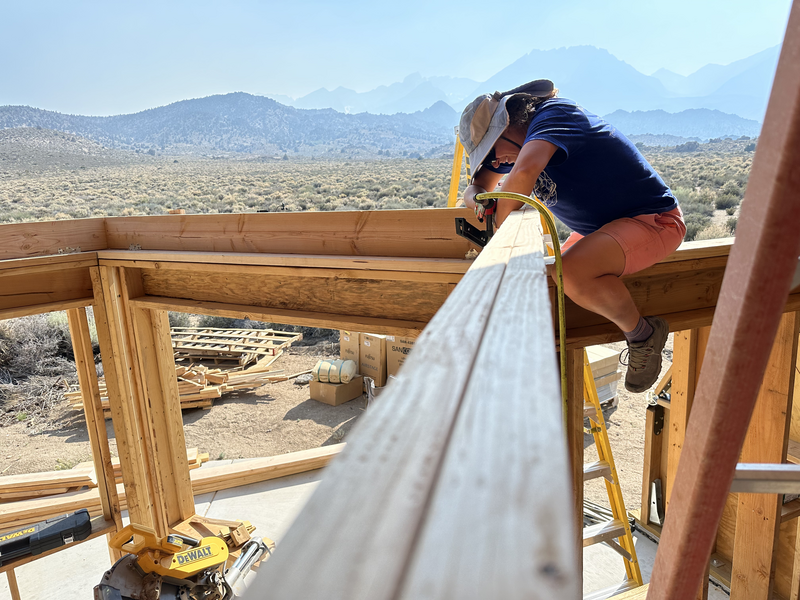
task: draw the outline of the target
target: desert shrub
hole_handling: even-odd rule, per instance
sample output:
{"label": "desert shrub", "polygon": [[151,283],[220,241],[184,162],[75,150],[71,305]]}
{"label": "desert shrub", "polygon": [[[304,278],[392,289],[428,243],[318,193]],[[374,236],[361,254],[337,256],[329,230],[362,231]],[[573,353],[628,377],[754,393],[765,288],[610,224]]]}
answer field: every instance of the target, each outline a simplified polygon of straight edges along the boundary
{"label": "desert shrub", "polygon": [[715,223],[706,227],[697,233],[694,238],[696,240],[708,240],[729,237],[731,234],[730,230],[727,225],[720,223]]}
{"label": "desert shrub", "polygon": [[692,241],[699,232],[707,227],[710,223],[710,217],[697,213],[688,213],[684,212],[684,218],[687,228],[687,232],[685,237],[685,241]]}
{"label": "desert shrub", "polygon": [[738,217],[732,217],[728,219],[726,224],[730,235],[732,236],[735,235],[736,229],[738,222]]}
{"label": "desert shrub", "polygon": [[740,197],[734,195],[726,194],[722,194],[717,197],[715,203],[715,207],[719,210],[724,210],[734,208],[738,206],[740,202]]}
{"label": "desert shrub", "polygon": [[[76,381],[74,358],[65,313],[52,313],[8,320],[0,322],[0,427],[23,421],[30,424],[49,419],[53,410],[62,399],[67,384]],[[94,334],[96,346],[96,330]]]}
{"label": "desert shrub", "polygon": [[190,327],[192,322],[191,316],[186,313],[169,311],[168,315],[170,327]]}

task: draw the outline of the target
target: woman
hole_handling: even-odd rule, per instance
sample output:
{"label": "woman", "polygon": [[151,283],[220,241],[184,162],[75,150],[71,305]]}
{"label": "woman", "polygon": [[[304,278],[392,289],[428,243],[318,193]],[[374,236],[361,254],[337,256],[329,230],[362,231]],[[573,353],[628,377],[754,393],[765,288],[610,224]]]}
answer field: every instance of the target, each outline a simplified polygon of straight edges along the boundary
{"label": "woman", "polygon": [[[628,368],[625,385],[630,392],[643,392],[654,384],[661,370],[661,355],[670,328],[662,318],[641,316],[621,278],[649,267],[673,252],[682,242],[686,230],[676,198],[635,146],[611,125],[570,100],[558,97],[552,81],[537,80],[505,93],[480,96],[464,110],[458,132],[475,172],[465,192],[465,204],[480,213],[484,207],[475,204],[475,195],[494,189],[507,173],[500,190],[536,196],[573,231],[563,247],[564,291],[575,303],[609,319],[622,329],[628,343]],[[494,217],[499,228],[510,212],[523,206],[519,201],[499,199]]]}

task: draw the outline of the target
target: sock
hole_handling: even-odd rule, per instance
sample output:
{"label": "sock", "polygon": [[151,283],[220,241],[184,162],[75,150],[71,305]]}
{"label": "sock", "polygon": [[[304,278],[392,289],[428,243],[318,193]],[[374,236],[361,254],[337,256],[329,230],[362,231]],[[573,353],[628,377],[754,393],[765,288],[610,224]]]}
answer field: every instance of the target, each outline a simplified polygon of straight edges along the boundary
{"label": "sock", "polygon": [[651,325],[642,317],[640,317],[638,324],[631,332],[624,332],[626,340],[630,343],[635,343],[644,341],[652,335],[653,329]]}

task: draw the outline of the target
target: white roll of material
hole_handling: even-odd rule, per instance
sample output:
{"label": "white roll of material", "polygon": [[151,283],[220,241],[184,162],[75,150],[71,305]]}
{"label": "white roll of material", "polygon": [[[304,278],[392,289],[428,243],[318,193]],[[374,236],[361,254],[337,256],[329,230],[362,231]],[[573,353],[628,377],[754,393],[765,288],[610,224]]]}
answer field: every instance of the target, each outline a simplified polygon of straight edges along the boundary
{"label": "white roll of material", "polygon": [[350,382],[357,372],[357,367],[355,362],[351,360],[321,360],[315,366],[312,371],[312,375],[315,380],[324,383],[332,383],[337,384]]}

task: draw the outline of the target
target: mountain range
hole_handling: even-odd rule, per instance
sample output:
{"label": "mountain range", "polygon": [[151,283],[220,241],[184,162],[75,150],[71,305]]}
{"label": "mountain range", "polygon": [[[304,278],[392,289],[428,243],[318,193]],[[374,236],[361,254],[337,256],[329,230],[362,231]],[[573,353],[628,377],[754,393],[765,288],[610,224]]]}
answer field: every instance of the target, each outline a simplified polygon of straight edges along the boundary
{"label": "mountain range", "polygon": [[383,156],[440,156],[452,152],[454,133],[462,106],[480,93],[510,89],[528,80],[544,76],[554,80],[562,96],[573,98],[590,111],[604,116],[627,135],[663,136],[665,145],[675,138],[757,137],[763,117],[780,48],[776,47],[725,66],[709,65],[686,77],[662,69],[648,77],[606,51],[588,46],[544,51],[536,50],[520,58],[481,84],[467,78],[408,76],[401,82],[360,93],[340,87],[332,91],[321,89],[299,99],[279,97],[291,107],[274,99],[240,92],[178,102],[133,114],[104,117],[69,115],[23,106],[0,106],[0,129],[36,127],[83,136],[108,147],[151,152],[209,154],[227,152],[280,155],[360,157]]}
{"label": "mountain range", "polygon": [[645,75],[606,51],[589,45],[549,50],[535,50],[519,58],[484,82],[479,82],[466,78],[440,77],[424,77],[417,73],[408,76],[403,81],[364,92],[339,87],[331,91],[321,88],[296,100],[285,96],[271,96],[279,102],[299,108],[329,108],[348,113],[368,112],[378,114],[410,113],[424,109],[437,101],[446,102],[458,112],[478,94],[511,89],[527,81],[539,78],[548,78],[555,82],[562,96],[572,98],[597,114],[606,114],[616,110],[637,111],[662,110],[674,113],[689,109],[707,108],[733,114],[760,122],[763,118],[781,46],[770,48],[744,59],[725,65],[708,64],[687,77],[662,69],[651,75]]}

